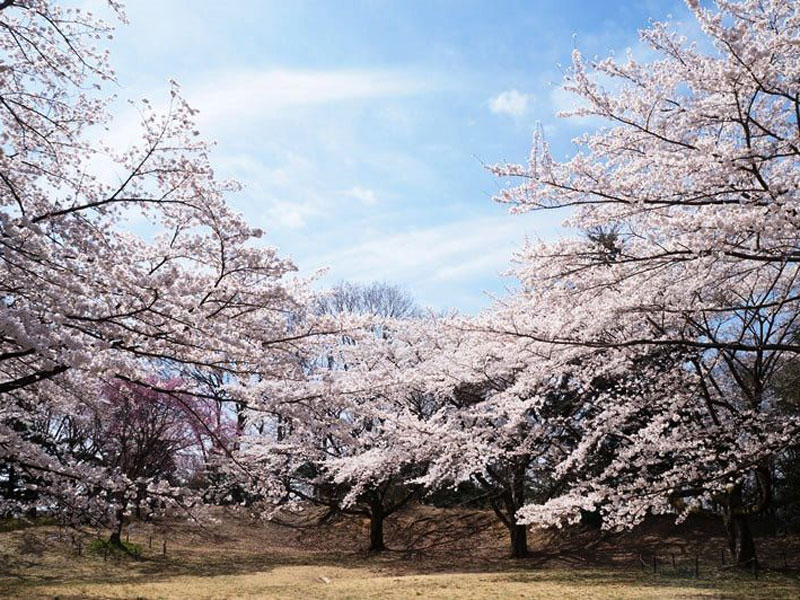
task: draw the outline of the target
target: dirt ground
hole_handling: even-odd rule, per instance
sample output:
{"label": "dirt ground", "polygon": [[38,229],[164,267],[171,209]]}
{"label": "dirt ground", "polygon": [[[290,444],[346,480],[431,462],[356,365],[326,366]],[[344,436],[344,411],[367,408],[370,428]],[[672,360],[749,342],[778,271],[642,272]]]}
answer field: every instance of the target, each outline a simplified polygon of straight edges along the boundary
{"label": "dirt ground", "polygon": [[126,535],[141,550],[140,559],[100,552],[92,541],[104,533],[33,524],[0,532],[0,598],[75,600],[79,598],[173,599],[272,598],[622,598],[800,598],[800,539],[770,536],[757,539],[763,567],[757,575],[730,570],[718,522],[699,519],[677,527],[667,519],[654,520],[638,530],[618,535],[585,528],[562,531],[531,531],[530,538],[531,557],[520,561],[508,558],[506,533],[487,512],[448,510],[417,506],[397,515],[387,526],[387,552],[375,556],[365,552],[369,523],[358,518],[339,518],[319,527],[290,527],[255,521],[241,513],[217,510],[205,516],[200,525],[180,519],[156,523],[133,523]]}

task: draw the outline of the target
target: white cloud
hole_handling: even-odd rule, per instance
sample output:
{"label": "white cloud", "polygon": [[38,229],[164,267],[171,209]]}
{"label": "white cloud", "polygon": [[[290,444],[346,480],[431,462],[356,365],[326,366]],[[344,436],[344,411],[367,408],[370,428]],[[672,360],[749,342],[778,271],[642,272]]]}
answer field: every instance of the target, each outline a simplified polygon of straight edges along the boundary
{"label": "white cloud", "polygon": [[296,230],[304,228],[311,222],[327,212],[329,202],[324,191],[307,183],[313,180],[314,164],[308,157],[287,150],[280,155],[269,159],[248,153],[226,154],[216,157],[215,164],[218,172],[225,177],[232,177],[244,184],[244,193],[232,195],[229,199],[236,207],[244,210],[257,225],[269,232],[276,228]]}
{"label": "white cloud", "polygon": [[369,206],[374,205],[378,202],[378,198],[376,192],[371,189],[359,186],[355,186],[343,192],[346,196],[354,198],[358,200],[365,205]]}
{"label": "white cloud", "polygon": [[[329,111],[332,103],[401,98],[435,91],[449,84],[441,77],[397,69],[339,69],[323,70],[267,68],[235,68],[222,71],[208,71],[180,82],[182,95],[194,109],[198,109],[197,122],[202,135],[212,139],[245,132],[252,136],[254,126],[260,126],[267,120],[280,120],[292,111],[305,108],[319,108]],[[109,131],[98,136],[116,149],[123,149],[138,141],[141,133],[140,121],[141,117],[137,109],[119,101],[115,107],[116,116]],[[169,101],[169,87],[165,84],[146,89],[128,89],[126,95],[141,98],[147,98],[160,114],[166,112]]]}
{"label": "white cloud", "polygon": [[288,150],[277,157],[266,160],[262,157],[254,154],[241,152],[232,154],[221,154],[214,157],[215,169],[225,177],[233,177],[246,184],[253,183],[262,188],[279,188],[283,189],[295,186],[309,176],[313,169],[313,163],[306,157]]}
{"label": "white cloud", "polygon": [[198,85],[187,84],[185,94],[192,106],[200,110],[200,121],[233,120],[240,121],[273,116],[277,112],[313,105],[326,105],[334,102],[408,96],[432,90],[429,82],[434,78],[420,77],[406,71],[380,70],[346,70],[238,69],[208,76]]}
{"label": "white cloud", "polygon": [[551,239],[560,230],[559,223],[562,216],[553,214],[548,218],[535,219],[504,214],[499,216],[483,216],[422,228],[416,228],[391,235],[381,233],[362,242],[316,258],[319,263],[307,267],[328,267],[337,278],[364,280],[374,279],[396,281],[414,288],[438,288],[447,283],[470,280],[475,277],[493,278],[509,268],[512,254],[520,248],[526,235]]}
{"label": "white cloud", "polygon": [[310,218],[318,217],[322,212],[318,202],[312,201],[303,203],[291,201],[286,201],[274,199],[263,199],[262,197],[261,202],[265,205],[260,216],[260,220],[269,228],[280,227],[294,229],[299,229],[305,227]]}
{"label": "white cloud", "polygon": [[516,118],[520,118],[528,111],[529,103],[532,99],[531,95],[522,93],[515,89],[511,89],[503,92],[494,97],[489,100],[489,107],[492,113],[497,114],[504,114]]}

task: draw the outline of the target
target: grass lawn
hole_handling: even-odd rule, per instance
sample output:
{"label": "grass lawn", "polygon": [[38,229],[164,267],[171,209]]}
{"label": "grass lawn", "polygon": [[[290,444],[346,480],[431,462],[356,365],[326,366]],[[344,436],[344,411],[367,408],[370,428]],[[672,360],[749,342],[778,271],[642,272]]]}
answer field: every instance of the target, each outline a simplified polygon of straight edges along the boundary
{"label": "grass lawn", "polygon": [[[91,536],[83,537],[80,555],[76,549],[74,533],[50,525],[0,531],[0,597],[31,600],[124,599],[399,599],[403,598],[458,599],[607,599],[641,599],[708,598],[776,600],[800,598],[800,577],[796,570],[762,572],[757,580],[749,573],[733,573],[711,565],[701,567],[701,577],[695,581],[689,561],[678,559],[678,569],[673,569],[670,560],[659,563],[659,573],[643,572],[619,540],[589,549],[584,545],[579,548],[583,554],[554,547],[553,539],[531,535],[535,553],[550,549],[550,559],[507,560],[502,531],[490,529],[472,537],[461,536],[465,546],[455,549],[451,546],[425,553],[394,551],[374,557],[357,549],[364,525],[350,522],[325,530],[299,531],[229,518],[202,532],[187,523],[132,531],[130,540],[143,549],[143,559],[90,554]],[[585,560],[585,556],[611,556],[614,550],[621,559],[603,564]],[[162,555],[164,537],[168,540],[167,556]]]}
{"label": "grass lawn", "polygon": [[797,580],[768,574],[759,580],[692,581],[640,575],[610,570],[585,570],[543,569],[539,571],[468,573],[447,573],[420,575],[383,575],[367,567],[347,568],[319,565],[280,566],[269,571],[233,575],[153,577],[151,581],[104,580],[103,572],[95,572],[80,581],[40,582],[5,588],[6,597],[61,599],[165,599],[206,600],[227,598],[260,599],[312,598],[317,599],[397,599],[418,597],[436,599],[508,599],[512,598],[547,599],[667,599],[690,598],[793,599],[800,597],[800,585]]}

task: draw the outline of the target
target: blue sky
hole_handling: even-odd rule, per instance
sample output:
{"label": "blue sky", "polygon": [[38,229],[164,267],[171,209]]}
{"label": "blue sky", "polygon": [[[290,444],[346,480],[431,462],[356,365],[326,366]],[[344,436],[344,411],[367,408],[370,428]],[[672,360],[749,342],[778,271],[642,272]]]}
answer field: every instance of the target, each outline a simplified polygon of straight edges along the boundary
{"label": "blue sky", "polygon": [[131,23],[119,29],[111,49],[122,98],[165,98],[170,77],[178,81],[191,105],[200,110],[201,133],[217,141],[213,159],[219,175],[236,177],[246,188],[230,200],[255,225],[267,230],[269,242],[294,259],[305,275],[327,266],[323,282],[384,280],[401,284],[426,306],[476,312],[512,281],[500,277],[525,237],[548,239],[563,234],[558,213],[511,215],[490,200],[501,184],[485,171],[481,163],[526,160],[532,128],[540,121],[558,157],[571,152],[570,140],[588,125],[553,118],[571,102],[556,86],[561,78],[558,63],[568,64],[574,44],[589,56],[638,48],[637,31],[651,18],[690,21],[682,2],[669,0],[627,1],[574,0],[513,2],[493,1],[292,1],[130,0],[128,10]]}

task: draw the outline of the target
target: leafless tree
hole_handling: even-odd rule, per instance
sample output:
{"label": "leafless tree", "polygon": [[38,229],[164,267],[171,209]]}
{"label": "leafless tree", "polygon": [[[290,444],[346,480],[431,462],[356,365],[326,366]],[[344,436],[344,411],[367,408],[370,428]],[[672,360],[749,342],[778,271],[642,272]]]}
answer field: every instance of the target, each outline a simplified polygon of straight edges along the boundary
{"label": "leafless tree", "polygon": [[327,295],[319,299],[316,308],[317,314],[339,314],[343,313],[364,314],[400,319],[421,316],[422,310],[408,292],[397,285],[385,282],[374,282],[366,284],[342,281],[336,284]]}

